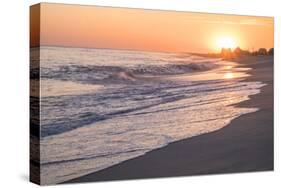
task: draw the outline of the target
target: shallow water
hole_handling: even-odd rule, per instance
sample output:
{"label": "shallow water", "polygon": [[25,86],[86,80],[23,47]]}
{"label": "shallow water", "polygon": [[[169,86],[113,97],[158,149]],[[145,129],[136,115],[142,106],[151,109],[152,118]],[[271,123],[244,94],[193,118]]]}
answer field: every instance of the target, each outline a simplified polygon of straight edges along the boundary
{"label": "shallow water", "polygon": [[144,154],[149,151],[163,147],[172,142],[217,130],[225,126],[232,120],[240,115],[257,111],[257,108],[241,108],[232,106],[248,99],[249,96],[259,93],[263,84],[259,82],[247,82],[242,79],[248,76],[247,69],[238,68],[236,63],[222,61],[218,59],[208,59],[186,54],[142,52],[118,50],[45,47],[41,47],[40,51],[41,59],[41,108],[40,112],[41,118],[41,174],[42,184],[51,184],[58,183],[106,168],[124,161]]}

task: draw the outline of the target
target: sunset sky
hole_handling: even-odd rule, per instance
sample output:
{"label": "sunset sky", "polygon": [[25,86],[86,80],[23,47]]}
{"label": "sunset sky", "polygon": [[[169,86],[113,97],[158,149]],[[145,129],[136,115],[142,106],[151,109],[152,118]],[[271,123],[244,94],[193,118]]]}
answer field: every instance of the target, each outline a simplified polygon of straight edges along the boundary
{"label": "sunset sky", "polygon": [[[119,8],[112,8],[92,6],[67,5],[59,4],[49,4],[43,3],[40,8],[41,12],[40,17],[41,22],[40,31],[40,45],[49,45],[79,47],[100,48],[134,49],[134,50],[155,51],[188,52],[197,52],[201,53],[212,52],[218,52],[221,47],[234,47],[239,46],[244,49],[255,50],[261,47],[269,48],[273,47],[273,37],[274,33],[273,18],[267,17],[241,16],[210,14],[194,13],[170,11],[148,10]],[[38,46],[35,41],[31,41],[31,46]],[[34,17],[30,19],[36,20]]]}

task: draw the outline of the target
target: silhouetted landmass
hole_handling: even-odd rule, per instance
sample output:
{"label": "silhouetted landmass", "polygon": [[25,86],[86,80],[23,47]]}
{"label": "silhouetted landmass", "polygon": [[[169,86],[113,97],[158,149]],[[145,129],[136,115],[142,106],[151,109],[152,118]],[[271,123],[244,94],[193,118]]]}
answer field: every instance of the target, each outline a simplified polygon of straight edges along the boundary
{"label": "silhouetted landmass", "polygon": [[266,48],[259,48],[256,52],[255,50],[251,51],[247,50],[244,50],[239,47],[238,47],[233,50],[230,49],[232,48],[222,48],[220,53],[209,53],[208,55],[209,57],[213,57],[222,58],[227,60],[243,56],[273,56],[274,54],[274,48],[270,48],[268,51]]}

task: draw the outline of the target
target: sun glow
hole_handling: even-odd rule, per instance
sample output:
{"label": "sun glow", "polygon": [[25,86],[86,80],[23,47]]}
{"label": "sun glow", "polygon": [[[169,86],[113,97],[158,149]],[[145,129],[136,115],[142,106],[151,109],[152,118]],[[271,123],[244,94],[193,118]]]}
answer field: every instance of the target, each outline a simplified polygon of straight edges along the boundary
{"label": "sun glow", "polygon": [[227,48],[234,49],[236,47],[236,43],[234,39],[230,37],[222,37],[218,39],[217,44],[218,42],[218,46],[221,50],[221,48]]}

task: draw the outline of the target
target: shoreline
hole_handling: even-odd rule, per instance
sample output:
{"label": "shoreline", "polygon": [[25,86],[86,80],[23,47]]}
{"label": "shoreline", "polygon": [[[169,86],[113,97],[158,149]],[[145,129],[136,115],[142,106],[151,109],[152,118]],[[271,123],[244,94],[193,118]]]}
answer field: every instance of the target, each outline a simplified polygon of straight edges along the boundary
{"label": "shoreline", "polygon": [[71,183],[101,181],[151,178],[170,177],[196,175],[231,173],[261,171],[266,171],[273,170],[273,56],[244,56],[230,61],[239,62],[241,67],[247,66],[253,69],[247,71],[251,76],[245,78],[244,81],[260,81],[268,85],[261,88],[261,93],[250,96],[250,99],[241,103],[234,105],[238,107],[248,107],[260,108],[257,112],[242,115],[235,119],[229,124],[220,130],[174,142],[162,148],[156,149],[136,158],[128,160],[108,168],[80,177],[62,183]]}

